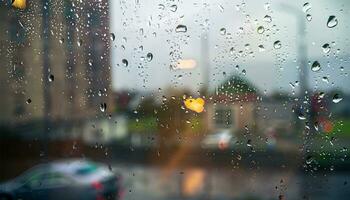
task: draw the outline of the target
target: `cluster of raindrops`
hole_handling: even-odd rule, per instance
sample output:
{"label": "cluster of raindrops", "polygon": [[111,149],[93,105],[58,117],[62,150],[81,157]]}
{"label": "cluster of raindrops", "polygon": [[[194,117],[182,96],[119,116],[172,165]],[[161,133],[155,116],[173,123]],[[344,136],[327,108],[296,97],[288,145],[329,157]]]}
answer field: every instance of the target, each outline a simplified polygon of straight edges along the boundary
{"label": "cluster of raindrops", "polygon": [[306,12],[306,17],[307,21],[311,21],[312,20],[312,16],[309,12],[311,9],[311,4],[308,2],[307,2],[303,4],[303,8],[302,9],[305,14]]}

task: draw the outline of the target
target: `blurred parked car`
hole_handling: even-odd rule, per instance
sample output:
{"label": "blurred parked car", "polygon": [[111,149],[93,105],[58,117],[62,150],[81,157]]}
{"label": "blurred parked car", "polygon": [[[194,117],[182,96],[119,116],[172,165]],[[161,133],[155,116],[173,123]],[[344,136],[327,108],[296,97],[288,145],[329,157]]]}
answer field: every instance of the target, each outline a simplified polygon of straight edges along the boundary
{"label": "blurred parked car", "polygon": [[236,140],[236,138],[232,135],[230,130],[223,130],[212,134],[208,134],[201,142],[202,149],[203,148],[213,148],[222,149],[222,150],[233,146],[235,144]]}
{"label": "blurred parked car", "polygon": [[56,161],[49,163],[36,166],[30,169],[23,174],[16,178],[0,185],[0,200],[12,200],[16,199],[27,200],[78,200],[97,200],[120,199],[122,193],[121,182],[120,178],[109,170],[108,167],[101,164],[85,160],[68,160]]}

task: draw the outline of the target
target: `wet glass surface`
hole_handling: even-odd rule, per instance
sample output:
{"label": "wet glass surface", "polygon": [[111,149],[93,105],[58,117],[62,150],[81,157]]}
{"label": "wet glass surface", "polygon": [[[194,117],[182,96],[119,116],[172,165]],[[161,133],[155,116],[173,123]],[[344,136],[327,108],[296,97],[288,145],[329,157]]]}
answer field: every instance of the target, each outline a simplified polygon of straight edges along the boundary
{"label": "wet glass surface", "polygon": [[126,0],[115,1],[101,0],[0,0],[0,200],[29,199],[214,199],[262,200],[309,199],[346,199],[350,194],[349,182],[350,107],[349,50],[349,32],[350,2],[343,0],[334,1],[318,0],[288,2],[280,0],[259,1],[249,0],[162,0],[158,1]]}

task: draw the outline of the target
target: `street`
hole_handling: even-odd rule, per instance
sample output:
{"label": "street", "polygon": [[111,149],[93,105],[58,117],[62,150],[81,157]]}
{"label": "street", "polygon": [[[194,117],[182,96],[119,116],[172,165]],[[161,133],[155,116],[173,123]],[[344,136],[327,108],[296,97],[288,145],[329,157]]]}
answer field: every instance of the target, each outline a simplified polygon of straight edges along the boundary
{"label": "street", "polygon": [[307,175],[294,170],[259,170],[239,169],[231,170],[219,168],[208,169],[200,168],[195,168],[175,169],[171,171],[160,167],[153,166],[116,164],[113,164],[113,170],[123,175],[126,200],[147,199],[227,199],[314,199],[322,200],[325,199],[345,199],[350,193],[348,182],[350,179],[350,173],[323,173],[311,175]]}

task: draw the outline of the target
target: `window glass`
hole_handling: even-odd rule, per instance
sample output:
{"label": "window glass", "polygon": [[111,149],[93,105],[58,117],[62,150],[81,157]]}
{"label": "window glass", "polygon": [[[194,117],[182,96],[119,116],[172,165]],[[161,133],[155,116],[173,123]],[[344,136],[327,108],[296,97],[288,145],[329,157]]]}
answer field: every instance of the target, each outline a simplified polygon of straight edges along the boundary
{"label": "window glass", "polygon": [[115,199],[135,200],[140,199],[236,199],[240,200],[303,199],[347,199],[350,193],[350,163],[349,159],[350,131],[350,55],[350,0],[297,0],[293,1],[277,0],[28,0],[0,0],[0,199],[26,199],[37,198],[33,193],[20,190],[19,186],[26,183],[35,188],[46,189],[66,186],[71,193],[57,195],[54,189],[46,199]]}
{"label": "window glass", "polygon": [[46,188],[63,186],[67,186],[71,183],[69,179],[61,174],[59,173],[42,173],[40,174],[35,174],[29,178],[29,179],[26,184],[27,185],[32,189],[42,188]]}

